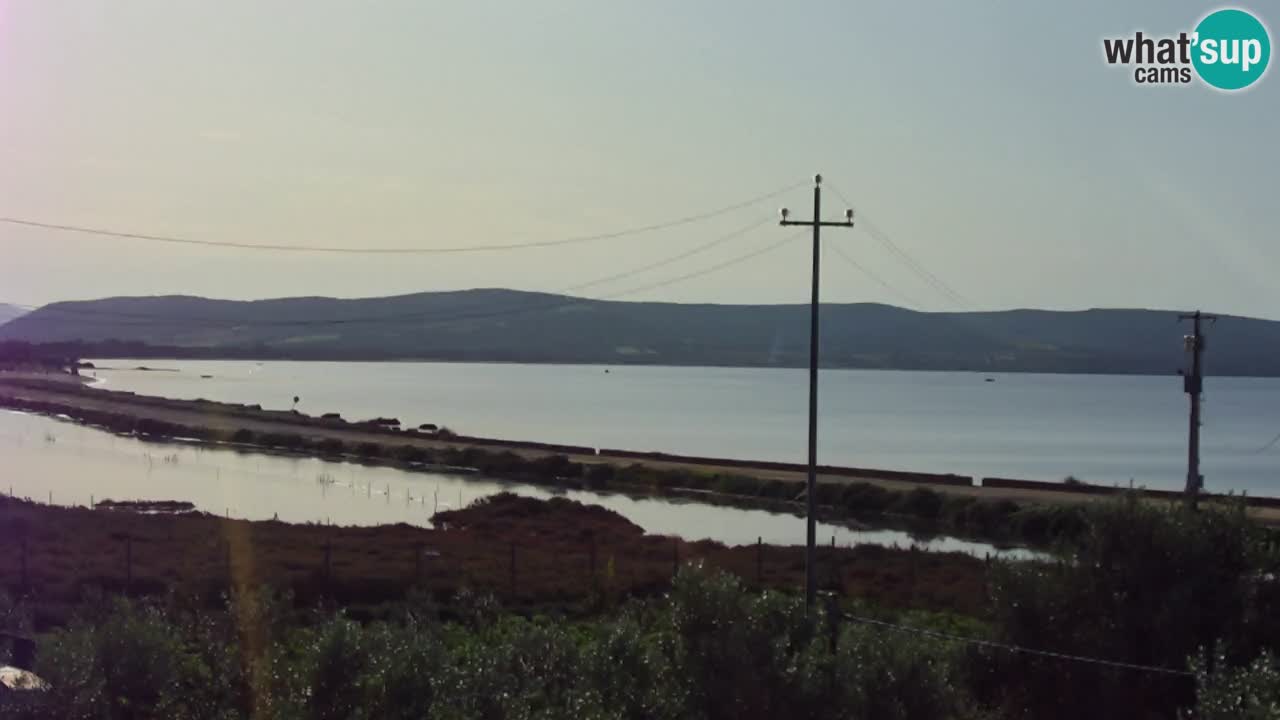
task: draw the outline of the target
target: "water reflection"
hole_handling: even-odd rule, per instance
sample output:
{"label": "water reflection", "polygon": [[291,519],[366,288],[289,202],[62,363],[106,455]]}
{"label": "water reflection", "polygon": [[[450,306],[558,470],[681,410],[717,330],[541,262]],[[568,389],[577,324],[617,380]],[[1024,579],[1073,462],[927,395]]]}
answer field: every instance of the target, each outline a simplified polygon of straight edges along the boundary
{"label": "water reflection", "polygon": [[[728,544],[803,544],[804,520],[792,515],[687,502],[573,490],[561,492],[471,476],[403,471],[395,468],[215,448],[194,444],[145,442],[46,417],[0,411],[0,451],[4,459],[0,490],[54,504],[87,506],[95,500],[186,500],[203,511],[247,519],[363,525],[402,523],[428,527],[434,511],[462,507],[477,499],[503,490],[545,499],[555,494],[613,509],[652,533],[674,535],[691,540],[711,539]],[[900,530],[857,530],[820,522],[818,538],[842,546],[861,544],[916,546],[929,550],[1028,558],[1025,550],[998,550],[990,545],[940,536],[921,541]]]}

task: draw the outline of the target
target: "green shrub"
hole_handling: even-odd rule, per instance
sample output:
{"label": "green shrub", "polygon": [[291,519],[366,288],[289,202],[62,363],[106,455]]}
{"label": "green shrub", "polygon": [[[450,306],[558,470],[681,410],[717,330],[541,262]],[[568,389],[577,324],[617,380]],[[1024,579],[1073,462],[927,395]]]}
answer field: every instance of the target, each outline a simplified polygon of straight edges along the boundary
{"label": "green shrub", "polygon": [[637,463],[615,469],[615,479],[622,483],[634,485],[648,485],[658,487],[670,487],[674,485],[684,485],[676,480],[686,477],[686,473],[670,472],[660,472]]}
{"label": "green shrub", "polygon": [[896,494],[880,486],[863,482],[853,482],[843,485],[839,503],[850,513],[857,515],[865,515],[880,514],[886,511],[896,500]]}
{"label": "green shrub", "polygon": [[966,693],[959,684],[955,658],[959,649],[956,645],[925,638],[886,633],[884,629],[851,623],[845,627],[840,636],[834,674],[839,695],[833,699],[849,717],[891,720],[928,720],[958,717],[966,704]]}
{"label": "green shrub", "polygon": [[[180,625],[170,622],[158,610],[116,598],[96,621],[82,618],[43,639],[36,670],[51,686],[50,701],[62,717],[127,718],[142,717],[218,717],[237,708],[224,706],[237,693],[223,691],[228,684],[237,684],[240,678],[224,674],[216,678],[207,662],[210,655],[234,658],[234,648],[223,639],[216,642],[207,637],[197,648],[203,652],[193,652],[188,640],[179,632]],[[219,670],[227,670],[230,663],[223,662]]]}
{"label": "green shrub", "polygon": [[1198,697],[1195,717],[1199,720],[1272,720],[1280,715],[1280,661],[1268,651],[1242,667],[1226,667],[1226,658],[1220,655],[1214,659],[1218,668],[1216,672],[1209,670],[1209,657],[1199,657],[1191,664],[1196,676]]}
{"label": "green shrub", "polygon": [[537,477],[549,480],[560,478],[574,478],[581,477],[584,467],[578,463],[570,461],[566,455],[557,454],[544,456],[532,461],[527,461],[529,468]]}
{"label": "green shrub", "polygon": [[942,508],[943,500],[939,493],[929,488],[917,487],[905,494],[898,497],[892,509],[896,512],[930,520],[937,519]]}
{"label": "green shrub", "polygon": [[782,480],[780,479],[766,479],[761,482],[758,491],[758,495],[762,497],[781,500],[792,500],[802,491],[803,487],[801,483]]}
{"label": "green shrub", "polygon": [[476,467],[483,472],[491,475],[508,476],[515,476],[528,473],[529,461],[509,450],[504,450],[496,453],[488,452],[474,452],[464,453],[463,462]]}
{"label": "green shrub", "polygon": [[[958,530],[989,536],[1002,537],[1017,534],[1014,529],[1013,515],[1019,511],[1017,503],[1007,500],[989,501],[976,499],[957,508],[956,515],[949,520]],[[1028,531],[1035,533],[1034,520]],[[1036,537],[1025,537],[1024,539],[1036,541]],[[1034,512],[1038,512],[1041,508],[1036,508]],[[1028,518],[1033,518],[1029,513]]]}
{"label": "green shrub", "polygon": [[745,496],[756,496],[761,481],[755,477],[727,473],[714,475],[712,488],[715,492],[723,494]]}
{"label": "green shrub", "polygon": [[426,462],[430,460],[430,454],[425,450],[416,446],[410,445],[402,445],[395,449],[395,458],[403,462],[416,463]]}
{"label": "green shrub", "polygon": [[298,717],[319,720],[335,720],[357,717],[362,709],[361,679],[368,673],[373,660],[366,634],[355,622],[340,616],[316,628],[295,631],[287,643],[276,648],[277,652],[271,658],[272,692],[285,717]]}
{"label": "green shrub", "polygon": [[294,433],[263,433],[258,436],[258,443],[263,445],[293,449],[304,447],[307,443],[305,439],[301,435]]}
{"label": "green shrub", "polygon": [[341,455],[345,450],[345,444],[340,440],[336,438],[324,438],[317,442],[315,446],[316,450],[321,453],[327,455]]}
{"label": "green shrub", "polygon": [[816,499],[819,504],[824,505],[840,505],[844,489],[840,483],[819,482],[816,486]]}
{"label": "green shrub", "polygon": [[[1229,663],[1241,662],[1255,655],[1259,646],[1274,647],[1280,635],[1269,619],[1276,609],[1259,604],[1276,582],[1257,572],[1259,546],[1256,528],[1245,519],[1242,508],[1202,510],[1168,509],[1127,498],[1092,504],[1085,513],[1085,529],[1065,547],[1073,554],[1069,563],[996,566],[993,576],[994,615],[999,638],[1010,643],[1093,657],[1180,669],[1202,649],[1222,643]],[[1086,664],[1008,659],[1010,671],[1003,688],[1006,700],[1026,709],[1029,715],[1046,718],[1075,718],[1093,716],[1170,716],[1176,707],[1192,704],[1192,687],[1175,676],[1114,671]]]}
{"label": "green shrub", "polygon": [[599,489],[607,487],[614,479],[616,472],[614,466],[607,463],[593,463],[586,466],[584,476],[588,488]]}

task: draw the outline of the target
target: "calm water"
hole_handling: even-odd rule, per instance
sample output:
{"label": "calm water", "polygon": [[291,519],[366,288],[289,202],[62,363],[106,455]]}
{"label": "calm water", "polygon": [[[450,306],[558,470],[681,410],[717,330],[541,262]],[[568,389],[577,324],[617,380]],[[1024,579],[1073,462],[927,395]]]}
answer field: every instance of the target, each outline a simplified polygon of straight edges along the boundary
{"label": "calm water", "polygon": [[[294,395],[301,397],[300,409],[308,413],[339,412],[351,420],[391,414],[407,424],[438,422],[466,434],[678,453],[803,462],[806,448],[807,376],[804,370],[423,363],[313,363],[285,362],[113,360],[97,363],[121,368],[162,367],[180,371],[97,370],[106,387],[179,398],[203,398],[289,408]],[[820,400],[819,458],[824,463],[1057,481],[1070,474],[1090,482],[1176,489],[1184,485],[1187,400],[1179,377],[945,373],[823,370]],[[1208,488],[1280,496],[1280,445],[1258,452],[1280,432],[1280,379],[1207,378],[1202,466]]]}
{"label": "calm water", "polygon": [[[342,525],[373,525],[403,522],[428,527],[433,512],[465,505],[478,498],[504,490],[545,499],[553,495],[543,488],[454,475],[407,472],[391,468],[244,452],[178,443],[149,443],[45,417],[0,410],[0,491],[54,504],[87,506],[96,499],[186,500],[204,511],[255,520],[277,518],[289,522],[331,522]],[[691,540],[711,539],[730,544],[752,544],[759,537],[771,544],[804,544],[804,521],[797,516],[758,511],[570,490],[562,496],[615,510],[651,533],[678,536]],[[916,545],[931,550],[1024,557],[1030,554],[1020,550],[998,551],[990,545],[943,537],[921,542],[898,530],[857,531],[820,523],[818,535],[826,543],[834,536],[838,544]]]}

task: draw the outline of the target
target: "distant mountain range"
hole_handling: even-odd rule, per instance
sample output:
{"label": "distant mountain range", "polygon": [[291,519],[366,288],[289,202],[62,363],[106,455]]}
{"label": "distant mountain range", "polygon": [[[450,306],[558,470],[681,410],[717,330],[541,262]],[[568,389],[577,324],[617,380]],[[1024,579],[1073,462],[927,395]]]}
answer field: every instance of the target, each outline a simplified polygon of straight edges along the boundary
{"label": "distant mountain range", "polygon": [[[72,349],[82,355],[370,360],[409,359],[629,364],[760,366],[798,367],[808,363],[808,305],[729,305],[599,301],[547,294],[495,289],[429,293],[362,299],[307,297],[252,301],[228,301],[185,296],[125,297],[51,304],[0,325],[0,340],[81,344]],[[828,367],[963,370],[1172,374],[1185,363],[1182,338],[1187,329],[1173,311],[1108,309],[1071,312],[1034,310],[930,313],[877,304],[825,304],[822,309],[822,364]],[[1280,376],[1280,322],[1224,315],[1210,330],[1206,364],[1210,374]]]}

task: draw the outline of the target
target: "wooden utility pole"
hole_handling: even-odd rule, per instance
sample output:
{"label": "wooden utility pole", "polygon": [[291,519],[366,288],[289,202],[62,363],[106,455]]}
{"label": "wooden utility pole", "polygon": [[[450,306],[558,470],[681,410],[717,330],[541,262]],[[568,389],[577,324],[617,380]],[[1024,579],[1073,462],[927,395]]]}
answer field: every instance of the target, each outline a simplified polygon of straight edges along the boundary
{"label": "wooden utility pole", "polygon": [[782,209],[781,226],[809,226],[813,227],[811,303],[810,316],[809,379],[808,451],[806,534],[806,578],[805,595],[806,607],[811,610],[814,606],[816,590],[816,563],[815,558],[816,528],[817,401],[819,342],[820,230],[822,226],[853,227],[853,210],[845,210],[845,220],[840,222],[825,222],[821,220],[821,175],[816,175],[813,196],[813,215],[810,221],[789,220],[789,209]]}
{"label": "wooden utility pole", "polygon": [[1187,505],[1194,510],[1197,504],[1197,496],[1203,485],[1203,477],[1199,471],[1200,459],[1199,455],[1201,403],[1203,387],[1203,371],[1202,358],[1206,345],[1201,326],[1202,319],[1212,322],[1217,320],[1216,316],[1206,315],[1197,310],[1193,313],[1181,314],[1179,320],[1191,320],[1193,324],[1193,333],[1183,337],[1186,350],[1191,356],[1190,370],[1184,373],[1184,390],[1190,397],[1190,406],[1188,448],[1188,461],[1185,492]]}

